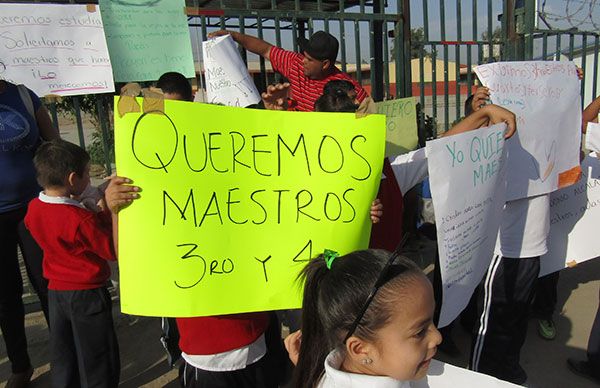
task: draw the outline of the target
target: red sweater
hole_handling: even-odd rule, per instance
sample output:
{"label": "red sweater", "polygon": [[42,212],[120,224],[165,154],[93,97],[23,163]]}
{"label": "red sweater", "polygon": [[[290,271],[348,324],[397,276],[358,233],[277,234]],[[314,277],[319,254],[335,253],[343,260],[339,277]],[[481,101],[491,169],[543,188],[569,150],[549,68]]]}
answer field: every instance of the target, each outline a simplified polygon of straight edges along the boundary
{"label": "red sweater", "polygon": [[112,240],[112,227],[109,213],[95,213],[76,205],[74,201],[70,204],[62,203],[46,203],[37,198],[31,201],[25,219],[25,225],[44,252],[43,261],[43,275],[49,282],[48,288],[54,290],[81,290],[97,288],[104,286],[110,276],[110,270],[107,260],[116,260]]}
{"label": "red sweater", "polygon": [[403,195],[396,179],[388,158],[384,158],[383,172],[386,178],[381,181],[377,198],[381,200],[384,211],[379,223],[372,225],[371,238],[369,248],[374,249],[385,249],[392,252],[397,248],[402,238],[403,233],[402,229],[403,215]]}
{"label": "red sweater", "polygon": [[331,80],[343,80],[350,81],[354,86],[357,95],[357,99],[361,102],[368,96],[365,90],[352,78],[347,74],[335,68],[332,74],[321,80],[314,80],[310,79],[304,75],[303,60],[304,56],[299,53],[284,50],[278,47],[272,46],[269,56],[273,69],[287,78],[291,85],[291,98],[297,102],[297,110],[302,111],[314,111],[314,103],[323,93],[324,86]]}
{"label": "red sweater", "polygon": [[269,315],[265,312],[207,317],[177,318],[177,324],[180,336],[179,346],[182,351],[189,355],[211,355],[233,350],[249,345],[258,339],[267,329],[269,322]]}

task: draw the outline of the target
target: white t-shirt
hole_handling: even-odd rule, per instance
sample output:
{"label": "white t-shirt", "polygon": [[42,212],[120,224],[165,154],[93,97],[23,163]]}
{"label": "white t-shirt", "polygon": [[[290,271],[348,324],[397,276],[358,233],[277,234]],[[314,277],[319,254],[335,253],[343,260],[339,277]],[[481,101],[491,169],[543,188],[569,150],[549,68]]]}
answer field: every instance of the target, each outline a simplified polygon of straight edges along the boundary
{"label": "white t-shirt", "polygon": [[416,185],[425,179],[428,175],[428,166],[425,148],[421,148],[405,154],[389,158],[391,166],[400,189],[403,195]]}
{"label": "white t-shirt", "polygon": [[550,203],[549,194],[539,196],[511,201],[506,202],[505,206],[502,213],[502,219],[495,249],[495,254],[511,258],[527,258],[540,256],[547,253],[547,238],[550,227]]}

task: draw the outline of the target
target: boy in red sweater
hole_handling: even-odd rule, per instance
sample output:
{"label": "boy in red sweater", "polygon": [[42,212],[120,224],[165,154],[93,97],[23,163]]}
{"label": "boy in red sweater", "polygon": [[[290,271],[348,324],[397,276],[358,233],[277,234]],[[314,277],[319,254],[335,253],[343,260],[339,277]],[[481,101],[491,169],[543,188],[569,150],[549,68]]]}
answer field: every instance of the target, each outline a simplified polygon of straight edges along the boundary
{"label": "boy in red sweater", "polygon": [[57,387],[116,387],[119,381],[120,369],[119,351],[111,311],[111,299],[105,285],[110,275],[109,260],[115,260],[110,212],[104,211],[97,213],[88,210],[72,197],[80,195],[90,183],[89,170],[89,156],[84,149],[63,140],[55,140],[42,144],[38,149],[34,158],[38,182],[44,188],[37,199],[31,200],[24,223],[44,252],[43,267],[44,277],[49,281],[48,290],[50,325],[51,368],[52,386]]}

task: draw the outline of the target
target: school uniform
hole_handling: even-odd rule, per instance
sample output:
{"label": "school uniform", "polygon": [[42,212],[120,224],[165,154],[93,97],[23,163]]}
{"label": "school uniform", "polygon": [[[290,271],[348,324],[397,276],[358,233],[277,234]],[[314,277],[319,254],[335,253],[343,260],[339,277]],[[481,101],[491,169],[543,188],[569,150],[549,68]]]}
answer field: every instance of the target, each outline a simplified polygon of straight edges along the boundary
{"label": "school uniform", "polygon": [[365,387],[374,388],[441,388],[474,387],[483,386],[503,388],[516,388],[516,385],[485,375],[474,372],[445,363],[436,360],[432,360],[428,371],[427,376],[417,381],[401,381],[385,376],[378,376],[364,375],[346,372],[339,370],[343,361],[343,353],[338,348],[329,354],[325,361],[325,371],[317,387],[320,388],[361,388]]}
{"label": "school uniform", "polygon": [[181,355],[185,362],[180,369],[180,381],[183,387],[190,388],[248,387],[269,388],[278,386],[279,374],[273,367],[273,360],[268,358],[266,332],[269,325],[269,312],[252,313],[209,317],[177,318],[177,325],[180,335],[179,347],[182,351]]}
{"label": "school uniform", "polygon": [[73,386],[116,387],[119,381],[120,369],[119,350],[112,317],[111,299],[105,285],[110,276],[109,260],[114,261],[116,257],[113,249],[111,215],[105,212],[95,213],[86,209],[81,203],[66,197],[50,197],[41,192],[39,197],[31,201],[24,223],[44,252],[43,267],[44,277],[48,279],[49,299],[51,363],[52,386],[57,387],[68,387]]}
{"label": "school uniform", "polygon": [[479,315],[474,330],[470,366],[472,370],[492,375],[501,379],[520,384],[526,381],[527,375],[520,365],[520,351],[525,341],[530,306],[533,299],[540,268],[540,257],[548,251],[546,242],[550,226],[549,194],[507,202],[504,208],[494,256],[483,282],[480,286],[478,309]]}
{"label": "school uniform", "polygon": [[317,387],[320,388],[361,388],[365,387],[376,388],[411,388],[410,382],[397,380],[386,376],[374,376],[351,373],[340,370],[341,365],[344,359],[343,352],[337,349],[329,353],[325,361],[325,372]]}

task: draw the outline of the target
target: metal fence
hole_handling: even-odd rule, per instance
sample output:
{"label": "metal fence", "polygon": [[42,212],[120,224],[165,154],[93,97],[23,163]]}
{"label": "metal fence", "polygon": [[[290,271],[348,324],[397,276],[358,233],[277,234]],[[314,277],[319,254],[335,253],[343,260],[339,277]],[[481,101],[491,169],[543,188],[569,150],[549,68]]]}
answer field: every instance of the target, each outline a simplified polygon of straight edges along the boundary
{"label": "metal fence", "polygon": [[[421,126],[433,122],[436,129],[445,130],[461,116],[464,102],[472,93],[476,84],[473,67],[482,63],[504,60],[574,60],[586,72],[581,91],[584,104],[597,95],[599,38],[598,31],[543,30],[536,27],[537,13],[534,0],[507,0],[503,1],[481,0],[423,0],[419,1],[397,0],[315,0],[185,0],[197,72],[196,85],[202,87],[204,83],[201,67],[201,43],[212,30],[225,28],[256,36],[286,49],[297,50],[299,36],[307,36],[318,30],[329,31],[340,39],[339,66],[355,78],[378,100],[415,95],[425,115],[419,115]],[[72,111],[80,145],[89,147],[84,136],[94,129],[95,151],[108,173],[112,170],[113,151],[111,122],[112,100],[108,94],[65,98],[62,102],[47,101],[54,123],[58,126],[62,108]],[[268,84],[280,80],[263,58],[243,52],[259,90],[264,90]],[[54,3],[86,3],[90,1],[62,0]],[[90,114],[95,128],[89,128],[89,122]]]}

